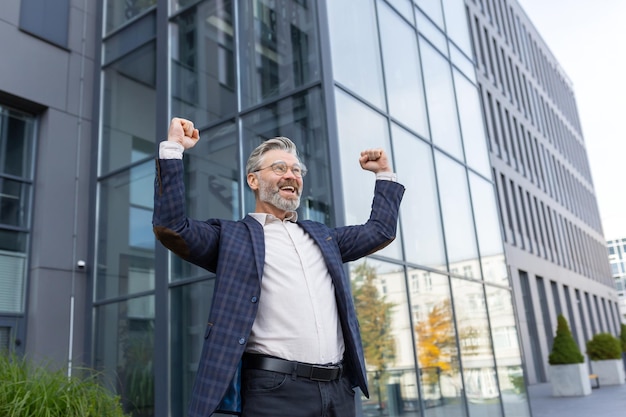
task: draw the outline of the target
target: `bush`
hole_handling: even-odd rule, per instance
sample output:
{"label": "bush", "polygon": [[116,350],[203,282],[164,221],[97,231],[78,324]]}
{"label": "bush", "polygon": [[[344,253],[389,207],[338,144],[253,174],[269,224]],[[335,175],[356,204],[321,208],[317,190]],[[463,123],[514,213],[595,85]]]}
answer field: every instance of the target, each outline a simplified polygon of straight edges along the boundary
{"label": "bush", "polygon": [[584,363],[584,357],[580,351],[572,335],[567,322],[564,316],[560,314],[557,319],[557,328],[552,350],[549,356],[549,363],[552,365],[569,364]]}
{"label": "bush", "polygon": [[620,339],[623,353],[624,352],[626,352],[626,324],[621,324],[621,328]]}
{"label": "bush", "polygon": [[0,416],[23,417],[45,416],[50,417],[125,417],[118,397],[112,395],[99,383],[97,374],[85,369],[80,369],[85,376],[68,378],[65,370],[52,371],[42,366],[34,366],[25,359],[12,355],[0,352]]}
{"label": "bush", "polygon": [[609,333],[599,333],[594,335],[592,339],[588,341],[586,346],[588,355],[591,360],[598,360],[621,359],[622,350],[621,341]]}

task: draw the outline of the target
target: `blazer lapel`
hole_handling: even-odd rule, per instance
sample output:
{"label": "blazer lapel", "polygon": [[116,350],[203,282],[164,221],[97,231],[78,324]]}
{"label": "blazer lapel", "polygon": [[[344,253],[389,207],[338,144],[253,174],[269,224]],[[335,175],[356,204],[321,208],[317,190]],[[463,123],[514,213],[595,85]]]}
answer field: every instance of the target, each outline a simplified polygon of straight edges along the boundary
{"label": "blazer lapel", "polygon": [[250,240],[253,248],[253,252],[259,280],[260,282],[262,278],[264,266],[265,246],[264,241],[264,233],[262,225],[252,217],[247,214],[242,221],[247,227],[250,234]]}

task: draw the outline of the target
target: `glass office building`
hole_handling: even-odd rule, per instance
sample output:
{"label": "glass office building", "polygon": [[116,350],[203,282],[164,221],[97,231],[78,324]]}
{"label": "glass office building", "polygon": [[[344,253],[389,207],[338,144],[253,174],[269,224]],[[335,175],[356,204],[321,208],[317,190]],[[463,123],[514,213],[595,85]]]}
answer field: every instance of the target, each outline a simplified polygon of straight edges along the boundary
{"label": "glass office building", "polygon": [[548,357],[551,351],[559,313],[566,318],[581,352],[594,334],[608,332],[618,336],[620,327],[619,303],[607,256],[607,251],[572,83],[519,4],[509,0],[466,0],[468,17],[476,60],[476,77],[481,96],[494,183],[497,191],[507,264],[510,272],[528,380],[530,384],[549,381]]}
{"label": "glass office building", "polygon": [[616,290],[617,290],[619,299],[619,306],[620,322],[626,322],[626,238],[615,238],[617,239],[608,240],[607,245],[609,253],[609,260]]}

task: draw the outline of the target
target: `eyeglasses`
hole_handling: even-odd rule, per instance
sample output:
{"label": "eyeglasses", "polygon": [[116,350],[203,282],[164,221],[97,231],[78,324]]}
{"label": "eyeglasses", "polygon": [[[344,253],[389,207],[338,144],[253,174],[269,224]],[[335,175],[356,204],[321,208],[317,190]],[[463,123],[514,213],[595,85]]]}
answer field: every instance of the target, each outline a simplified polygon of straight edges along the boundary
{"label": "eyeglasses", "polygon": [[295,177],[301,178],[305,176],[308,170],[303,166],[296,164],[289,166],[283,161],[276,161],[269,166],[262,168],[260,168],[252,172],[256,172],[270,168],[271,168],[274,173],[281,176],[286,174],[290,168]]}

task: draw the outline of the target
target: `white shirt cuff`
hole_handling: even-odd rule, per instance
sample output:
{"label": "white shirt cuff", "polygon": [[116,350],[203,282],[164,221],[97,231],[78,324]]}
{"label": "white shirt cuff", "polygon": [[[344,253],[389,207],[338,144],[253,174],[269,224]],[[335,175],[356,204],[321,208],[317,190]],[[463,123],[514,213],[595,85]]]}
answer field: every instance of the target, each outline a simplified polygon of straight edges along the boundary
{"label": "white shirt cuff", "polygon": [[182,159],[183,155],[184,147],[180,144],[176,142],[170,141],[161,141],[159,149],[159,159]]}
{"label": "white shirt cuff", "polygon": [[376,173],[376,179],[379,180],[385,180],[390,181],[397,182],[397,177],[396,173],[390,172],[380,172]]}

